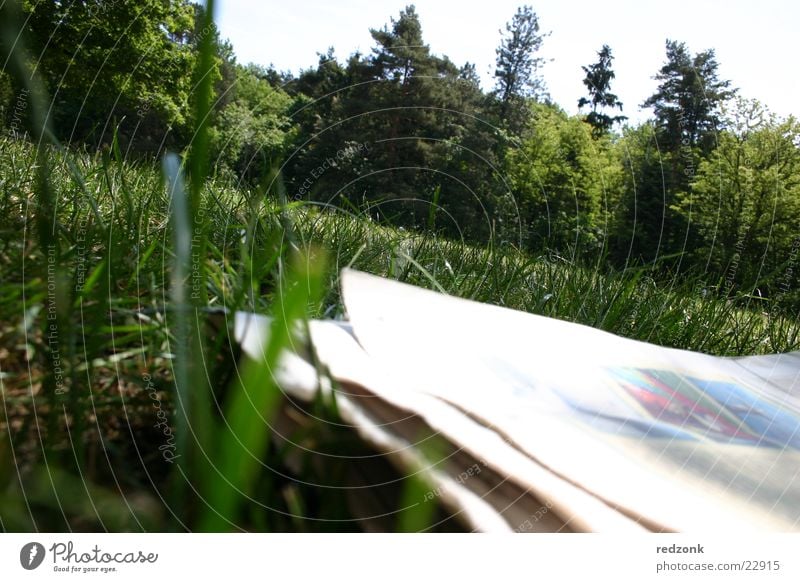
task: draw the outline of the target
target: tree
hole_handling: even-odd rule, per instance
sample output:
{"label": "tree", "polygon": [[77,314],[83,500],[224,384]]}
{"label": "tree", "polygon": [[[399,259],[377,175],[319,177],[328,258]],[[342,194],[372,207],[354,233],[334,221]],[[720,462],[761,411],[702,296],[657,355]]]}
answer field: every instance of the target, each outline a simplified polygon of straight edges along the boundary
{"label": "tree", "polygon": [[514,127],[520,125],[518,120],[512,119],[514,110],[524,98],[531,97],[538,100],[547,94],[543,78],[539,74],[539,70],[546,61],[537,54],[549,33],[540,33],[539,18],[530,6],[526,5],[519,8],[510,22],[506,24],[506,31],[496,52],[497,56],[495,73],[496,81],[495,93],[500,105],[500,119]]}
{"label": "tree", "polygon": [[620,267],[636,264],[654,262],[671,253],[674,212],[670,211],[670,201],[666,183],[664,154],[659,148],[654,121],[648,121],[638,126],[624,129],[622,138],[614,144],[623,174],[619,200],[614,208],[611,227],[612,239],[610,246],[612,260]]}
{"label": "tree", "polygon": [[[186,0],[143,0],[139,2],[104,2],[100,0],[90,0],[83,2],[25,2],[24,9],[28,16],[27,29],[39,72],[46,81],[53,101],[53,125],[60,138],[68,140],[108,141],[120,122],[125,119],[122,135],[137,132],[149,145],[160,144],[168,127],[179,129],[188,125],[190,94],[192,90],[192,74],[195,58],[193,37],[197,7]],[[215,31],[199,31],[200,34],[211,34]]]}
{"label": "tree", "polygon": [[777,291],[785,265],[791,261],[798,245],[797,226],[800,221],[800,124],[793,118],[781,120],[769,114],[758,102],[737,99],[725,121],[727,129],[719,135],[719,144],[709,158],[701,162],[690,191],[681,195],[677,209],[699,234],[700,244],[696,252],[696,260],[721,277],[724,291],[729,293],[734,287],[762,285],[761,291]]}
{"label": "tree", "polygon": [[602,243],[605,219],[604,214],[609,183],[617,181],[613,160],[603,142],[593,138],[590,126],[577,117],[570,117],[554,106],[545,104],[533,104],[531,127],[523,139],[521,148],[510,150],[507,159],[507,172],[526,232],[528,246],[536,250],[549,249],[587,254],[598,250]]}
{"label": "tree", "polygon": [[335,97],[331,99],[325,98],[346,86],[346,72],[337,59],[333,47],[329,47],[325,53],[317,53],[318,63],[316,68],[311,68],[301,71],[300,75],[292,82],[287,83],[286,90],[292,95],[301,94],[321,101],[315,109],[323,108],[326,113],[330,111],[330,107],[335,101]]}
{"label": "tree", "polygon": [[[308,87],[306,95],[319,100],[310,102],[302,113],[305,123],[313,119],[314,131],[297,153],[292,174],[299,191],[303,183],[309,183],[322,202],[339,203],[343,198],[352,203],[379,203],[381,210],[393,211],[408,204],[395,204],[392,200],[413,198],[419,191],[419,171],[409,169],[427,166],[428,146],[415,136],[437,137],[442,130],[434,110],[440,104],[437,78],[444,76],[457,77],[458,69],[450,62],[433,56],[422,38],[422,27],[414,6],[407,6],[389,26],[369,30],[376,44],[369,56],[357,54],[351,56],[343,75],[334,79],[343,91],[321,95]],[[316,73],[317,79],[330,79],[335,66],[321,60]],[[362,154],[352,159],[343,153],[354,148],[364,154],[364,146],[370,148],[369,165],[365,167]]]}
{"label": "tree", "polygon": [[617,96],[609,90],[611,81],[615,78],[615,74],[611,67],[613,57],[609,45],[604,45],[598,53],[599,58],[598,62],[588,67],[584,66],[582,68],[586,75],[583,81],[589,92],[589,98],[581,97],[578,102],[579,109],[587,105],[593,106],[591,112],[586,116],[586,120],[594,129],[594,134],[598,136],[608,132],[614,124],[626,120],[626,116],[621,115],[611,116],[602,112],[602,108],[617,108],[622,112],[623,105]]}
{"label": "tree", "polygon": [[644,102],[643,106],[653,108],[655,120],[651,135],[637,141],[636,151],[647,152],[630,158],[632,164],[629,169],[633,181],[623,197],[630,212],[636,212],[637,220],[632,250],[636,256],[648,260],[667,256],[672,264],[667,267],[679,268],[686,255],[697,245],[696,232],[681,214],[676,211],[676,204],[688,190],[699,165],[715,147],[717,130],[720,123],[719,110],[734,91],[729,88],[730,82],[719,79],[717,72],[718,65],[713,50],[707,50],[692,56],[684,43],[666,40],[666,61],[654,78],[660,82],[657,91]]}
{"label": "tree", "polygon": [[[295,196],[308,197],[326,203],[369,209],[370,215],[389,219],[394,223],[421,227],[430,223],[431,205],[435,201],[452,220],[436,220],[437,227],[450,229],[453,234],[488,230],[481,206],[489,204],[498,161],[493,158],[493,128],[483,121],[484,98],[473,66],[458,67],[446,57],[434,55],[424,41],[420,19],[413,6],[408,6],[385,27],[370,30],[376,44],[369,55],[353,54],[340,74],[331,62],[321,60],[313,78],[305,73],[298,80],[304,96],[298,96],[303,125],[311,130],[298,138],[297,151],[291,155],[289,187]],[[318,83],[333,79],[336,91],[317,90]]]}
{"label": "tree", "polygon": [[719,114],[721,105],[737,91],[730,88],[730,81],[718,79],[718,66],[714,50],[710,49],[691,56],[685,43],[667,40],[666,45],[667,60],[654,79],[661,81],[657,91],[644,102],[643,106],[653,108],[662,144],[668,151],[677,152],[683,147],[699,147],[704,154],[713,149],[716,132],[720,124]]}
{"label": "tree", "polygon": [[229,102],[220,111],[211,132],[211,150],[219,170],[230,171],[240,180],[250,183],[256,182],[268,174],[272,167],[284,153],[286,144],[292,137],[288,114],[292,100],[286,93],[271,86],[264,69],[254,65],[244,67],[237,65],[235,69],[235,83],[227,93]]}
{"label": "tree", "polygon": [[476,88],[480,90],[480,78],[477,72],[475,64],[468,62],[463,66],[462,66],[459,72],[459,79],[466,81],[472,85]]}
{"label": "tree", "polygon": [[318,67],[302,70],[296,79],[285,79],[280,83],[275,83],[275,69],[266,70],[266,77],[274,88],[282,87],[294,100],[292,119],[297,128],[297,136],[301,141],[295,145],[302,147],[305,140],[325,129],[326,125],[332,121],[334,110],[338,106],[343,95],[347,93],[346,89],[349,83],[347,72],[336,58],[333,47],[329,47],[326,53],[318,53]]}

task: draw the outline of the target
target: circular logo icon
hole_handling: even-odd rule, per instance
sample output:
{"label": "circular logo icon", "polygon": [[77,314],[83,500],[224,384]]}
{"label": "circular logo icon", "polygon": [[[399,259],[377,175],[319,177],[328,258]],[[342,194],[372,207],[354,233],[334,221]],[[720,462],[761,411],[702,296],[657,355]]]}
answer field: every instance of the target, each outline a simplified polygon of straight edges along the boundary
{"label": "circular logo icon", "polygon": [[33,570],[40,566],[45,557],[45,549],[43,545],[37,542],[30,542],[23,546],[20,552],[20,562],[23,568],[27,570]]}

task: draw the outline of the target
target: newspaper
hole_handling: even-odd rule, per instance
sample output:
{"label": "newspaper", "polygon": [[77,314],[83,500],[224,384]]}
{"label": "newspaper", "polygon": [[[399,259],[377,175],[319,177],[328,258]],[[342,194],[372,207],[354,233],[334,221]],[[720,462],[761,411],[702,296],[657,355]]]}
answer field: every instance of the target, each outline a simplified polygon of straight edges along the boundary
{"label": "newspaper", "polygon": [[[800,353],[738,358],[721,358],[634,341],[584,326],[456,298],[346,269],[342,275],[342,290],[348,322],[311,321],[309,338],[315,354],[339,386],[336,397],[343,415],[369,442],[385,451],[407,470],[424,471],[443,502],[474,529],[485,531],[727,531],[731,526],[754,531],[794,531],[800,526]],[[294,396],[309,400],[321,384],[311,358],[287,353],[279,372],[280,384]],[[268,325],[250,315],[237,313],[236,334],[249,357],[261,357]],[[425,454],[423,426],[447,444],[444,457],[433,463]]]}

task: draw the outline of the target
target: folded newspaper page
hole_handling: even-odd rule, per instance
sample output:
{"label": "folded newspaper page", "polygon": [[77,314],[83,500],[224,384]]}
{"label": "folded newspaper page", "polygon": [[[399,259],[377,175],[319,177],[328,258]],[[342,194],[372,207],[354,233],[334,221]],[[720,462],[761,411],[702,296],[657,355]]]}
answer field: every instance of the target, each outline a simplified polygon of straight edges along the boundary
{"label": "folded newspaper page", "polygon": [[[337,402],[343,417],[367,440],[407,471],[422,471],[443,503],[473,529],[484,531],[725,531],[734,526],[749,531],[796,531],[800,524],[800,353],[728,358],[660,347],[575,324],[456,298],[346,269],[342,275],[342,291],[348,322],[311,321],[309,339],[317,359],[335,381]],[[309,400],[321,384],[311,358],[287,353],[278,375],[281,386],[294,397]],[[235,333],[248,357],[261,358],[268,328],[264,318],[238,313]],[[425,444],[432,434],[440,440],[438,458],[432,462]]]}

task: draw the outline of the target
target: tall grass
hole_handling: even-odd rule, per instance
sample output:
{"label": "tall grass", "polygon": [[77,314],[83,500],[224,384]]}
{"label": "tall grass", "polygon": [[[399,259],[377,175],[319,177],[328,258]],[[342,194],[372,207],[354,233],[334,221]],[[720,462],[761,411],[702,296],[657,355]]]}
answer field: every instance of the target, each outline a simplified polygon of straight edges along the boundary
{"label": "tall grass", "polygon": [[[207,307],[184,306],[179,292],[191,292],[191,258],[176,231],[181,230],[180,166],[174,162],[165,180],[157,168],[93,154],[47,149],[49,175],[59,202],[56,233],[64,250],[61,265],[62,287],[72,292],[65,330],[74,329],[74,358],[63,360],[66,394],[49,396],[47,382],[53,382],[52,353],[48,340],[47,251],[18,234],[26,222],[22,211],[36,195],[36,147],[27,141],[0,139],[0,167],[3,173],[0,226],[3,415],[0,460],[3,464],[0,510],[4,529],[180,529],[349,530],[359,524],[349,510],[346,450],[366,454],[353,435],[338,429],[335,421],[294,426],[290,445],[266,427],[281,405],[269,375],[277,347],[289,344],[290,321],[305,317],[339,317],[343,312],[336,281],[341,267],[348,266],[456,295],[581,323],[655,343],[728,356],[798,349],[798,326],[795,320],[746,306],[747,299],[717,299],[709,287],[694,279],[660,285],[644,271],[605,273],[549,257],[535,257],[511,248],[482,248],[375,224],[369,218],[312,206],[283,207],[275,197],[254,206],[252,194],[210,182],[203,189],[217,210],[208,213],[206,271]],[[239,369],[224,314],[216,308],[273,314],[277,327],[263,367]],[[185,404],[199,386],[186,379],[182,394],[180,379],[189,363],[197,366],[204,376],[207,445],[199,442],[193,408]],[[156,424],[159,410],[166,411],[177,448],[171,453],[202,459],[195,467],[167,462],[164,451],[170,440]],[[313,260],[307,268],[287,267],[314,248],[330,257],[325,271]],[[196,356],[185,329],[196,330],[205,344],[205,358]],[[381,497],[402,508],[404,492],[396,487]],[[333,419],[336,412],[319,402],[318,417]]]}

